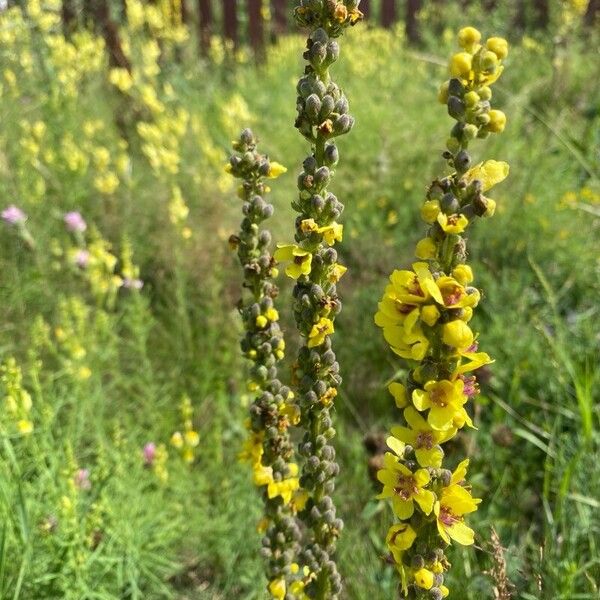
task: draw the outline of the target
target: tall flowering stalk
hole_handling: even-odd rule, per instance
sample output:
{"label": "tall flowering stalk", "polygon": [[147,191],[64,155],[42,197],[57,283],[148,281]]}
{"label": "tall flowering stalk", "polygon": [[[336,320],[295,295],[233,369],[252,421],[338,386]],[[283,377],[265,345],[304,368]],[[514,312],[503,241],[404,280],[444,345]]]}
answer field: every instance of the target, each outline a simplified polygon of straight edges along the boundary
{"label": "tall flowering stalk", "polygon": [[234,152],[225,170],[242,181],[238,194],[243,201],[243,218],[239,233],[230,237],[230,246],[236,250],[243,270],[245,295],[238,304],[245,331],[241,341],[241,351],[252,362],[247,389],[255,395],[246,425],[250,434],[240,457],[252,465],[254,483],[261,488],[264,504],[264,516],[259,525],[259,530],[264,532],[262,553],[266,560],[266,574],[269,580],[269,590],[274,598],[284,598],[287,590],[303,586],[297,576],[299,569],[294,560],[297,553],[300,534],[295,517],[294,496],[299,487],[298,467],[294,460],[294,451],[288,431],[289,426],[298,421],[298,409],[294,403],[292,391],[278,380],[277,366],[284,356],[285,342],[278,322],[279,316],[273,302],[279,291],[272,279],[277,276],[276,263],[270,252],[271,233],[260,224],[273,215],[273,206],[263,198],[269,190],[264,178],[274,178],[285,172],[285,168],[256,151],[257,140],[249,129],[245,129],[233,144]]}
{"label": "tall flowering stalk", "polygon": [[311,598],[334,600],[340,596],[341,580],[333,559],[337,540],[343,525],[336,512],[331,496],[339,467],[335,460],[335,452],[330,442],[335,433],[330,415],[340,382],[339,369],[329,336],[334,332],[334,318],[342,309],[335,285],[346,270],[339,262],[334,244],[342,239],[343,226],[337,222],[344,207],[328,189],[334,168],[338,162],[338,152],[334,138],[350,131],[354,120],[348,113],[348,102],[339,86],[331,79],[329,68],[339,58],[339,46],[336,40],[348,26],[355,24],[362,16],[358,8],[358,0],[302,0],[294,11],[299,25],[310,29],[304,56],[307,62],[304,73],[297,84],[297,117],[295,125],[312,146],[298,179],[299,196],[291,205],[299,213],[295,225],[295,244],[278,247],[274,258],[287,264],[285,273],[296,281],[293,293],[293,309],[297,326],[304,339],[294,370],[294,379],[301,411],[301,426],[305,432],[299,447],[300,454],[305,458],[300,483],[307,496],[305,506],[299,515],[306,526],[305,537],[301,559],[310,574],[305,593]]}
{"label": "tall flowering stalk", "polygon": [[420,213],[429,227],[426,237],[418,242],[415,254],[419,261],[414,263],[411,270],[396,270],[392,274],[375,318],[392,350],[411,364],[405,383],[394,382],[388,387],[398,408],[402,410],[406,424],[392,428],[383,467],[377,475],[384,488],[379,498],[391,498],[393,511],[398,520],[389,530],[386,541],[400,575],[402,595],[415,599],[438,600],[449,595],[443,576],[450,566],[444,551],[452,541],[466,546],[474,543],[474,532],[465,524],[465,515],[476,510],[480,500],[473,498],[465,478],[469,461],[464,459],[452,472],[445,467],[442,445],[455,437],[460,428],[474,426],[464,406],[479,392],[475,370],[492,361],[486,353],[478,351],[477,335],[468,325],[481,294],[473,285],[473,272],[468,264],[465,231],[476,218],[494,215],[495,202],[483,194],[508,175],[507,163],[490,160],[472,167],[468,148],[470,141],[503,131],[506,121],[505,113],[491,108],[491,86],[502,73],[501,61],[508,53],[507,41],[492,37],[482,45],[480,32],[470,26],[459,31],[458,40],[462,50],[450,60],[451,79],[442,85],[438,99],[447,106],[449,115],[456,120],[443,155],[452,171],[450,175],[435,179],[429,187]]}

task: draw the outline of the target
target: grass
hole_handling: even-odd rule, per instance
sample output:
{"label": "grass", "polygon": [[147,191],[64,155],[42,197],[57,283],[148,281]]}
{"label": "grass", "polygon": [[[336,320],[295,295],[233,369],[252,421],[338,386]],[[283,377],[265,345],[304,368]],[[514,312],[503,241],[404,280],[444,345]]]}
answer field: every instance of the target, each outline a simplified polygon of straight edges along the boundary
{"label": "grass", "polygon": [[[27,34],[1,49],[2,96],[0,135],[0,197],[25,209],[37,250],[29,250],[14,227],[0,230],[1,361],[15,356],[32,401],[33,434],[19,436],[6,409],[0,415],[0,597],[14,599],[265,598],[257,532],[259,505],[245,466],[236,459],[244,434],[244,367],[236,348],[240,328],[234,308],[239,292],[239,273],[225,241],[240,219],[234,191],[221,169],[230,141],[245,124],[255,128],[264,150],[290,169],[273,187],[275,237],[284,242],[291,238],[294,179],[306,147],[294,128],[294,81],[301,69],[300,37],[283,38],[259,68],[241,56],[235,65],[215,54],[215,63],[197,63],[188,47],[180,64],[164,58],[160,76],[151,79],[171,118],[180,107],[190,115],[184,136],[171,132],[154,145],[176,142],[179,173],[152,167],[127,103],[108,83],[106,62],[43,51],[50,36],[27,26]],[[595,46],[575,31],[563,31],[560,45],[529,38],[513,47],[497,100],[510,119],[506,132],[487,143],[484,157],[509,161],[512,173],[497,197],[498,215],[476,227],[471,240],[474,269],[484,296],[476,323],[484,347],[497,360],[475,406],[476,431],[458,439],[455,456],[470,455],[474,489],[484,502],[471,521],[478,534],[475,549],[454,549],[450,585],[454,598],[492,597],[490,527],[495,527],[504,546],[509,577],[521,598],[597,599],[600,575],[598,356],[598,270],[600,98],[593,72]],[[346,204],[343,257],[350,270],[340,286],[345,306],[334,336],[345,381],[339,398],[337,447],[342,468],[336,498],[346,525],[338,550],[348,598],[391,598],[395,595],[396,577],[382,559],[389,509],[375,501],[362,439],[366,433],[384,431],[395,418],[384,384],[403,367],[389,352],[371,320],[389,271],[411,261],[411,249],[422,234],[417,211],[427,181],[443,168],[440,153],[450,121],[434,99],[451,43],[446,39],[416,52],[405,47],[401,37],[385,31],[355,29],[344,38],[337,77],[349,97],[357,128],[340,142],[341,161],[334,188]],[[91,292],[93,282],[68,266],[65,254],[75,243],[63,229],[62,212],[78,208],[111,245],[122,266],[122,251],[129,240],[145,286],[140,292],[120,291],[114,305]],[[178,404],[185,393],[192,399],[200,441],[193,465],[186,465],[168,439],[182,425]],[[148,440],[168,446],[166,483],[144,465],[140,451]],[[180,187],[189,209],[190,240],[168,218],[174,184]],[[98,148],[106,147],[121,184],[112,194],[100,192],[94,178],[102,174]],[[291,361],[295,345],[290,308],[282,307]],[[79,490],[72,482],[78,468],[90,469],[91,489]],[[70,140],[82,151],[85,167],[69,168]],[[127,148],[118,144],[124,128],[113,120],[115,112],[126,115]],[[74,97],[56,82],[61,75],[76,80]],[[0,31],[22,26],[3,12]],[[40,141],[30,129],[39,120],[47,126]],[[97,121],[101,124],[90,136],[84,124]],[[282,281],[282,299],[290,294],[289,283]],[[20,75],[12,86],[7,68]],[[81,378],[81,365],[90,369],[89,378]]]}

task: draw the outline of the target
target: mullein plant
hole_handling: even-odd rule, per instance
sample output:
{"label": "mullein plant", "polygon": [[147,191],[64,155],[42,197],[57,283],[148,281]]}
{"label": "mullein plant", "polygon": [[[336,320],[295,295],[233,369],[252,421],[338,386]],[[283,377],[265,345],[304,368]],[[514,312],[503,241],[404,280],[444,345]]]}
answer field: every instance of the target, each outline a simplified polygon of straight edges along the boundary
{"label": "mullein plant", "polygon": [[341,309],[341,303],[336,291],[336,284],[347,269],[338,262],[338,255],[333,246],[342,239],[343,226],[337,222],[345,206],[327,189],[339,159],[335,138],[349,132],[354,122],[348,111],[348,101],[340,88],[331,78],[329,67],[338,60],[340,49],[337,39],[345,29],[362,19],[357,0],[302,0],[294,11],[297,24],[310,30],[303,58],[307,61],[304,72],[297,85],[297,116],[295,125],[312,146],[297,181],[299,196],[291,205],[299,213],[295,222],[295,244],[278,246],[274,255],[277,260],[286,263],[285,273],[296,281],[293,293],[293,310],[297,326],[303,339],[294,370],[293,384],[297,390],[301,416],[300,424],[304,434],[299,446],[299,453],[304,459],[300,483],[307,496],[305,506],[299,514],[306,528],[300,559],[310,574],[304,591],[310,598],[334,600],[341,594],[341,580],[334,558],[337,541],[344,523],[339,519],[331,496],[335,488],[334,480],[339,470],[331,440],[335,434],[332,418],[333,405],[341,379],[330,337],[334,332],[334,319]]}
{"label": "mullein plant", "polygon": [[301,534],[295,516],[299,488],[298,467],[294,460],[294,450],[288,429],[298,421],[298,411],[292,391],[278,379],[278,365],[284,356],[285,342],[278,323],[279,315],[274,303],[279,291],[273,280],[278,274],[275,260],[270,252],[271,234],[261,223],[273,215],[273,206],[263,198],[270,190],[264,180],[280,176],[287,169],[257,151],[257,139],[249,129],[245,129],[233,144],[234,152],[225,170],[241,181],[238,192],[244,214],[239,233],[230,237],[230,248],[236,250],[243,273],[244,294],[238,305],[244,328],[241,344],[242,353],[251,363],[247,387],[254,397],[246,424],[249,433],[240,457],[251,464],[254,484],[262,490],[264,514],[259,524],[259,531],[263,532],[262,554],[265,559],[269,591],[274,598],[301,597],[303,581],[296,559]]}
{"label": "mullein plant", "polygon": [[389,389],[398,408],[403,411],[404,424],[393,428],[387,442],[391,452],[386,453],[378,478],[384,486],[380,498],[390,498],[397,522],[390,527],[386,541],[401,578],[401,591],[404,596],[421,600],[438,600],[448,595],[443,574],[451,567],[444,553],[451,542],[466,545],[474,544],[474,531],[465,524],[465,515],[475,511],[480,500],[472,497],[466,477],[469,460],[462,460],[452,472],[444,463],[445,453],[441,446],[454,438],[463,427],[474,427],[465,405],[478,393],[476,370],[492,361],[486,353],[478,351],[477,335],[468,325],[481,294],[472,284],[475,276],[467,262],[466,230],[477,217],[492,217],[496,203],[484,194],[508,175],[508,164],[491,160],[472,166],[468,147],[470,142],[503,131],[506,121],[504,113],[491,107],[491,86],[504,70],[501,63],[509,51],[505,39],[494,37],[481,44],[481,34],[470,26],[459,31],[458,42],[462,49],[450,61],[450,79],[441,86],[439,98],[455,121],[443,155],[452,172],[433,181],[429,187],[421,211],[422,218],[429,226],[426,236],[417,244],[413,269],[393,271],[374,320],[395,353],[409,362],[410,368],[405,382],[391,382]]}

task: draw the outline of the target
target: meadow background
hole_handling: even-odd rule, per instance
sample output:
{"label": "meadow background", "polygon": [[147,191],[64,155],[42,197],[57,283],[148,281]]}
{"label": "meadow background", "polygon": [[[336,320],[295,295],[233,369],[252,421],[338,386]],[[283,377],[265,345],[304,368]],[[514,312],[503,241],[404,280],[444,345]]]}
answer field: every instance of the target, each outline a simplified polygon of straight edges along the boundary
{"label": "meadow background", "polygon": [[[291,241],[295,178],[307,146],[294,128],[296,80],[302,70],[302,36],[284,34],[257,59],[242,41],[236,50],[213,35],[206,55],[198,57],[196,33],[179,22],[172,5],[127,2],[127,17],[114,20],[131,74],[105,48],[106,30],[79,27],[64,37],[57,0],[26,0],[0,13],[0,210],[15,205],[28,216],[25,222],[0,222],[0,599],[262,599],[265,595],[256,525],[261,507],[246,465],[238,463],[248,398],[244,390],[244,364],[238,351],[240,272],[226,241],[241,219],[234,181],[223,171],[231,141],[247,125],[260,137],[261,150],[290,169],[271,186],[276,213],[271,223],[277,242]],[[599,405],[600,96],[599,29],[582,25],[587,2],[549,1],[549,21],[544,28],[514,26],[512,1],[492,11],[480,3],[422,3],[420,45],[408,45],[401,23],[390,29],[361,24],[346,33],[335,75],[348,97],[357,126],[339,144],[341,157],[333,190],[346,204],[342,257],[349,270],[339,287],[344,304],[334,338],[344,381],[338,400],[336,445],[341,466],[336,499],[346,526],[338,548],[347,599],[395,598],[397,578],[385,561],[384,535],[392,513],[378,501],[368,467],[381,433],[397,418],[385,384],[404,367],[389,351],[372,319],[390,270],[406,265],[423,230],[417,213],[427,184],[444,166],[441,157],[450,121],[436,98],[458,26],[473,24],[485,34],[508,36],[512,48],[494,98],[509,117],[505,133],[474,147],[475,159],[508,160],[512,172],[495,197],[499,206],[494,220],[477,223],[471,238],[471,255],[483,299],[475,320],[483,348],[496,359],[474,404],[477,430],[458,437],[460,452],[471,457],[473,492],[485,500],[470,521],[477,533],[475,547],[452,549],[449,586],[455,599],[493,598],[491,527],[497,530],[517,598],[579,600],[600,598],[600,442]],[[281,277],[281,308],[290,364],[297,344],[287,299],[292,287]],[[79,210],[88,226],[84,233],[67,232],[63,214]],[[152,462],[142,451],[150,441],[156,446]]]}

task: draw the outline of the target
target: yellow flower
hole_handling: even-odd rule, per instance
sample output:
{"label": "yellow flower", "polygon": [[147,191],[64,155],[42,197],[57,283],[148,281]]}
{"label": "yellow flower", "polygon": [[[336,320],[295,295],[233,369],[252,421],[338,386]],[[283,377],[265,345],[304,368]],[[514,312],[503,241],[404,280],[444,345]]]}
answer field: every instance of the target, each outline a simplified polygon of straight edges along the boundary
{"label": "yellow flower", "polygon": [[492,109],[488,112],[490,120],[487,127],[491,132],[496,133],[500,133],[505,130],[506,122],[506,117],[505,113],[499,110]]}
{"label": "yellow flower", "polygon": [[415,257],[422,259],[432,259],[436,257],[437,253],[437,246],[433,239],[429,237],[426,237],[419,241],[416,246]]}
{"label": "yellow flower", "polygon": [[384,484],[383,491],[376,497],[380,499],[391,498],[394,512],[399,519],[408,520],[413,515],[415,501],[426,516],[431,513],[436,496],[430,491],[423,488],[430,482],[429,472],[425,469],[419,469],[414,473],[401,463],[395,455],[388,452],[384,458],[384,468],[377,473],[378,480]]}
{"label": "yellow flower", "polygon": [[455,419],[464,419],[463,423],[465,422],[472,426],[471,421],[463,407],[469,398],[463,392],[465,383],[459,379],[453,382],[448,380],[430,381],[425,384],[424,389],[415,389],[412,394],[412,400],[417,410],[422,411],[429,409],[427,420],[433,429],[443,431],[453,428]]}
{"label": "yellow flower", "polygon": [[460,485],[466,474],[469,461],[466,460],[460,463],[452,475],[450,485],[442,490],[440,500],[435,503],[434,510],[437,520],[437,527],[441,537],[447,544],[451,543],[451,539],[463,545],[470,545],[474,543],[474,531],[464,523],[464,515],[476,511],[481,500],[472,497],[469,491]]}
{"label": "yellow flower", "polygon": [[334,14],[334,18],[340,23],[343,23],[346,19],[348,15],[348,11],[345,5],[341,3],[340,3],[335,6]]}
{"label": "yellow flower", "polygon": [[17,428],[19,432],[23,435],[27,435],[32,433],[34,428],[33,424],[30,420],[26,419],[20,419],[17,423]]}
{"label": "yellow flower", "polygon": [[466,351],[473,343],[474,339],[474,335],[468,325],[464,321],[457,319],[443,325],[442,332],[442,341],[446,344],[457,349],[460,352]]}
{"label": "yellow flower", "polygon": [[422,568],[414,572],[414,576],[415,582],[417,586],[423,589],[429,590],[433,587],[434,579],[434,574],[426,568]]}
{"label": "yellow flower", "polygon": [[112,68],[109,73],[109,81],[122,92],[125,93],[131,89],[133,85],[133,80],[130,73],[126,69],[122,68]]}
{"label": "yellow flower", "polygon": [[[486,352],[463,352],[461,355],[461,361],[453,374],[454,376],[475,370],[483,366],[494,362]],[[467,364],[461,364],[463,359],[467,359]]]}
{"label": "yellow flower", "polygon": [[263,329],[268,323],[268,319],[263,315],[259,315],[258,317],[257,315],[255,322],[256,326],[260,329]]}
{"label": "yellow flower", "polygon": [[270,162],[269,170],[267,176],[269,178],[273,179],[278,177],[284,173],[287,172],[287,168],[277,162],[273,161],[274,162]]}
{"label": "yellow flower", "polygon": [[454,55],[451,59],[449,68],[450,70],[450,74],[454,77],[459,77],[463,79],[469,79],[472,66],[472,55],[467,52],[461,52]]}
{"label": "yellow flower", "polygon": [[508,54],[508,42],[504,38],[496,37],[492,37],[487,40],[486,45],[487,48],[496,55],[499,60],[505,59]]}
{"label": "yellow flower", "polygon": [[393,397],[398,408],[405,408],[408,404],[408,398],[405,386],[397,382],[393,382],[388,385],[388,390]]}
{"label": "yellow flower", "polygon": [[321,317],[317,323],[313,325],[308,337],[308,342],[307,346],[310,348],[318,346],[324,343],[326,337],[334,332],[334,326],[332,321],[325,317]]}
{"label": "yellow flower", "polygon": [[312,254],[296,245],[278,245],[278,249],[274,253],[275,260],[282,262],[290,261],[290,264],[286,267],[285,272],[288,276],[294,279],[298,279],[302,275],[307,275],[311,272],[312,258]]}
{"label": "yellow flower", "polygon": [[388,547],[397,563],[402,564],[402,553],[411,547],[417,536],[415,530],[407,523],[399,523],[391,526],[387,533],[386,540],[387,547]]}
{"label": "yellow flower", "polygon": [[467,285],[472,282],[474,278],[472,270],[470,266],[465,264],[461,264],[454,268],[452,272],[452,276],[462,285]]}
{"label": "yellow flower", "polygon": [[308,218],[310,219],[305,219],[301,221],[300,226],[300,230],[304,233],[308,233],[319,230],[318,229],[318,225],[313,218]]}
{"label": "yellow flower", "polygon": [[487,191],[497,184],[503,181],[509,175],[509,164],[503,161],[489,160],[470,168],[464,176],[467,184],[476,179],[482,181],[482,188],[484,192]]}
{"label": "yellow flower", "polygon": [[317,232],[322,234],[324,240],[327,244],[331,246],[337,241],[342,242],[343,224],[334,223],[328,226],[324,226],[317,229]]}
{"label": "yellow flower", "polygon": [[429,200],[425,201],[421,208],[421,216],[426,223],[432,223],[436,220],[438,215],[440,212],[440,205],[438,200]]}
{"label": "yellow flower", "polygon": [[327,277],[329,282],[334,284],[338,282],[345,273],[346,273],[347,269],[345,266],[335,263],[330,269]]}
{"label": "yellow flower", "polygon": [[199,443],[199,433],[193,430],[187,430],[184,435],[185,444],[191,447],[196,447]]}
{"label": "yellow flower", "polygon": [[422,308],[420,317],[423,322],[432,328],[438,320],[441,315],[438,309],[433,305],[427,305]]}
{"label": "yellow flower", "polygon": [[268,589],[274,599],[278,600],[284,600],[286,593],[286,583],[284,578],[279,578],[271,581],[269,584]]}
{"label": "yellow flower", "polygon": [[171,443],[175,448],[180,449],[182,448],[184,444],[184,440],[182,434],[178,431],[174,433],[173,433],[170,440]]}
{"label": "yellow flower", "polygon": [[461,29],[458,34],[458,43],[463,49],[470,50],[474,46],[480,42],[481,38],[481,34],[478,30],[470,26],[468,26]]}
{"label": "yellow flower", "polygon": [[392,435],[404,443],[412,446],[415,450],[415,455],[420,466],[437,468],[441,467],[442,461],[444,454],[439,445],[454,437],[456,433],[456,428],[452,426],[444,431],[439,431],[435,429],[411,406],[404,409],[404,416],[410,428],[399,426],[393,427],[391,431]]}
{"label": "yellow flower", "polygon": [[452,277],[442,276],[435,281],[440,291],[443,300],[442,305],[448,308],[460,308],[473,307],[478,304],[480,297],[479,291],[474,288],[469,288],[469,292]]}
{"label": "yellow flower", "polygon": [[459,215],[455,214],[449,216],[440,212],[437,217],[437,221],[444,231],[444,232],[452,234],[458,234],[464,231],[468,224],[468,219],[462,214]]}

